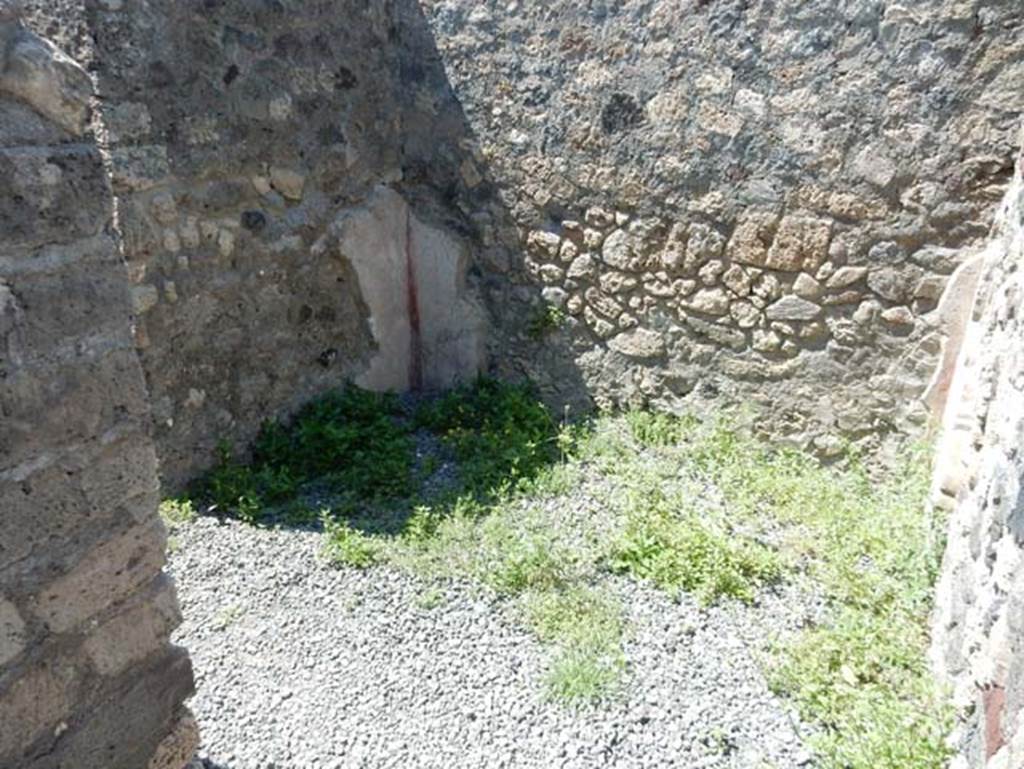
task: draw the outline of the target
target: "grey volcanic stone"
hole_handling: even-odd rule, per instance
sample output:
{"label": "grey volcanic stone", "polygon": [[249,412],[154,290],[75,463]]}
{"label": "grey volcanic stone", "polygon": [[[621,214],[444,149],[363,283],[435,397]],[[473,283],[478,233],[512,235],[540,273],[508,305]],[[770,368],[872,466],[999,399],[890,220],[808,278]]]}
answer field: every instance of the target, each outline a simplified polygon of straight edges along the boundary
{"label": "grey volcanic stone", "polygon": [[766,311],[767,317],[772,320],[782,320],[807,321],[815,319],[821,314],[822,310],[820,306],[806,299],[796,296],[786,296],[769,306]]}

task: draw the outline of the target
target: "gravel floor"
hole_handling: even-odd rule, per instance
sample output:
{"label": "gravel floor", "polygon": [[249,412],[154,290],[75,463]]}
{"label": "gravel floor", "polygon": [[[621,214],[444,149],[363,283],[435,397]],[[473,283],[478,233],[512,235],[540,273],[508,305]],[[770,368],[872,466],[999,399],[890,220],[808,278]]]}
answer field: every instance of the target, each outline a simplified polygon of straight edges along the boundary
{"label": "gravel floor", "polygon": [[790,711],[768,691],[756,660],[770,631],[785,631],[816,610],[812,602],[793,591],[764,597],[756,609],[735,605],[703,611],[687,598],[677,604],[657,591],[623,580],[609,584],[624,600],[633,628],[626,645],[630,671],[625,691],[616,701],[582,712],[567,710],[544,700],[543,675],[549,652],[521,628],[502,603],[470,585],[444,585],[443,593],[401,572],[381,567],[364,572],[332,569],[317,558],[321,535],[310,531],[259,529],[203,517],[177,531],[171,561],[186,620],[174,639],[191,650],[199,689],[191,704],[202,729],[201,762],[209,769],[303,769],[315,767],[493,768],[508,767],[677,767],[681,769],[785,769],[812,765]]}

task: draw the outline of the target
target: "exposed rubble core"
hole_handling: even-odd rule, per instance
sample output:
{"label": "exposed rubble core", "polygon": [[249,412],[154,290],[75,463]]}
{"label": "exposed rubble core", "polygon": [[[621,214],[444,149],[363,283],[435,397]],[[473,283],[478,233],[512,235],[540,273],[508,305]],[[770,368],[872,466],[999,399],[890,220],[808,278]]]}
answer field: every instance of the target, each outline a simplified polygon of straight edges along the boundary
{"label": "exposed rubble core", "polygon": [[[475,214],[488,244],[481,256],[490,269],[510,275],[493,301],[504,308],[496,344],[506,371],[523,371],[570,399],[578,384],[601,404],[645,403],[676,409],[742,402],[756,406],[764,432],[829,456],[848,438],[873,448],[888,431],[916,430],[927,418],[918,398],[932,375],[944,332],[935,309],[949,276],[986,238],[993,212],[1011,174],[1018,117],[1024,105],[1020,8],[1016,2],[756,2],[692,0],[510,3],[449,0],[423,3],[454,89],[466,112],[489,182],[501,190],[501,205]],[[563,332],[539,344],[523,335],[517,320],[541,299],[567,313]],[[524,259],[500,227],[506,208],[526,239]]]}

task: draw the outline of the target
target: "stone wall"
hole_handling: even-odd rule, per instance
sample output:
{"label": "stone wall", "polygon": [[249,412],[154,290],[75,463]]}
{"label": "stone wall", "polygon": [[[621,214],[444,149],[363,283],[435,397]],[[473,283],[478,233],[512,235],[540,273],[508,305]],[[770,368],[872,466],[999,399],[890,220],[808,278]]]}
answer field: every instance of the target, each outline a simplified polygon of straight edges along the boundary
{"label": "stone wall", "polygon": [[[1011,174],[1012,130],[1024,105],[1024,50],[1018,0],[920,0],[912,3],[739,0],[556,0],[542,3],[469,0],[425,0],[422,4],[474,137],[479,167],[465,166],[463,180],[499,191],[471,216],[481,229],[481,264],[508,280],[490,282],[490,299],[501,324],[493,340],[504,372],[530,375],[563,400],[698,409],[729,402],[754,404],[766,417],[759,424],[777,436],[829,455],[848,437],[872,447],[891,430],[917,430],[927,411],[917,399],[928,384],[944,336],[936,309],[948,277],[988,233],[992,212]],[[560,331],[529,334],[529,319],[540,318],[542,302],[565,311]]]}
{"label": "stone wall", "polygon": [[0,766],[78,769],[181,769],[196,745],[194,725],[181,704],[192,691],[192,673],[186,652],[170,645],[167,637],[180,620],[172,583],[163,573],[165,532],[156,512],[159,493],[147,395],[132,336],[127,274],[112,230],[112,196],[96,141],[87,127],[91,83],[83,70],[44,41],[22,28],[10,6],[0,6],[0,345]]}
{"label": "stone wall", "polygon": [[1024,270],[1024,156],[1000,214],[997,237],[983,257],[982,275],[973,316],[967,330],[947,405],[943,437],[938,450],[935,496],[938,503],[952,509],[948,548],[937,594],[933,655],[938,668],[952,685],[959,703],[968,709],[968,717],[958,736],[963,752],[959,766],[1010,769],[1024,765],[1024,457],[1021,453],[1024,441]]}
{"label": "stone wall", "polygon": [[[926,0],[914,4],[736,0],[559,0],[542,4],[469,0],[318,3],[28,0],[37,29],[59,37],[96,75],[137,315],[137,338],[150,391],[163,478],[173,490],[208,466],[221,439],[243,446],[260,424],[349,379],[382,389],[445,385],[483,370],[536,380],[552,402],[579,407],[643,404],[676,410],[746,403],[764,415],[758,424],[774,436],[830,456],[850,439],[873,451],[886,435],[918,432],[929,416],[924,396],[948,330],[941,300],[949,278],[982,244],[1010,172],[1012,127],[1024,104],[1024,48],[1014,0]],[[445,280],[420,287],[421,276],[437,274]]]}
{"label": "stone wall", "polygon": [[35,2],[32,17],[37,28],[60,37],[90,66],[98,82],[122,236],[138,319],[136,338],[150,390],[162,476],[169,490],[179,488],[209,465],[220,440],[244,447],[264,419],[286,415],[316,395],[351,380],[381,389],[405,390],[417,384],[447,386],[483,369],[485,317],[469,278],[470,248],[441,191],[458,162],[459,117],[439,118],[432,102],[417,102],[408,86],[445,80],[418,9],[412,1],[318,3],[238,0],[198,3],[167,0],[79,3]]}

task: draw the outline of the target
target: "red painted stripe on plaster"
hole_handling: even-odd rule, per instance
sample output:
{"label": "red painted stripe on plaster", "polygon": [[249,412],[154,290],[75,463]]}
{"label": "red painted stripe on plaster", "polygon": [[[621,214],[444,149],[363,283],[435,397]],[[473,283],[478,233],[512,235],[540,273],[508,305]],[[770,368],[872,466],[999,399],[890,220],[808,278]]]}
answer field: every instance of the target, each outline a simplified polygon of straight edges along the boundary
{"label": "red painted stripe on plaster", "polygon": [[415,251],[412,234],[411,213],[407,208],[406,239],[407,307],[410,329],[410,346],[409,381],[410,389],[416,391],[421,390],[423,385],[421,323],[420,318]]}

